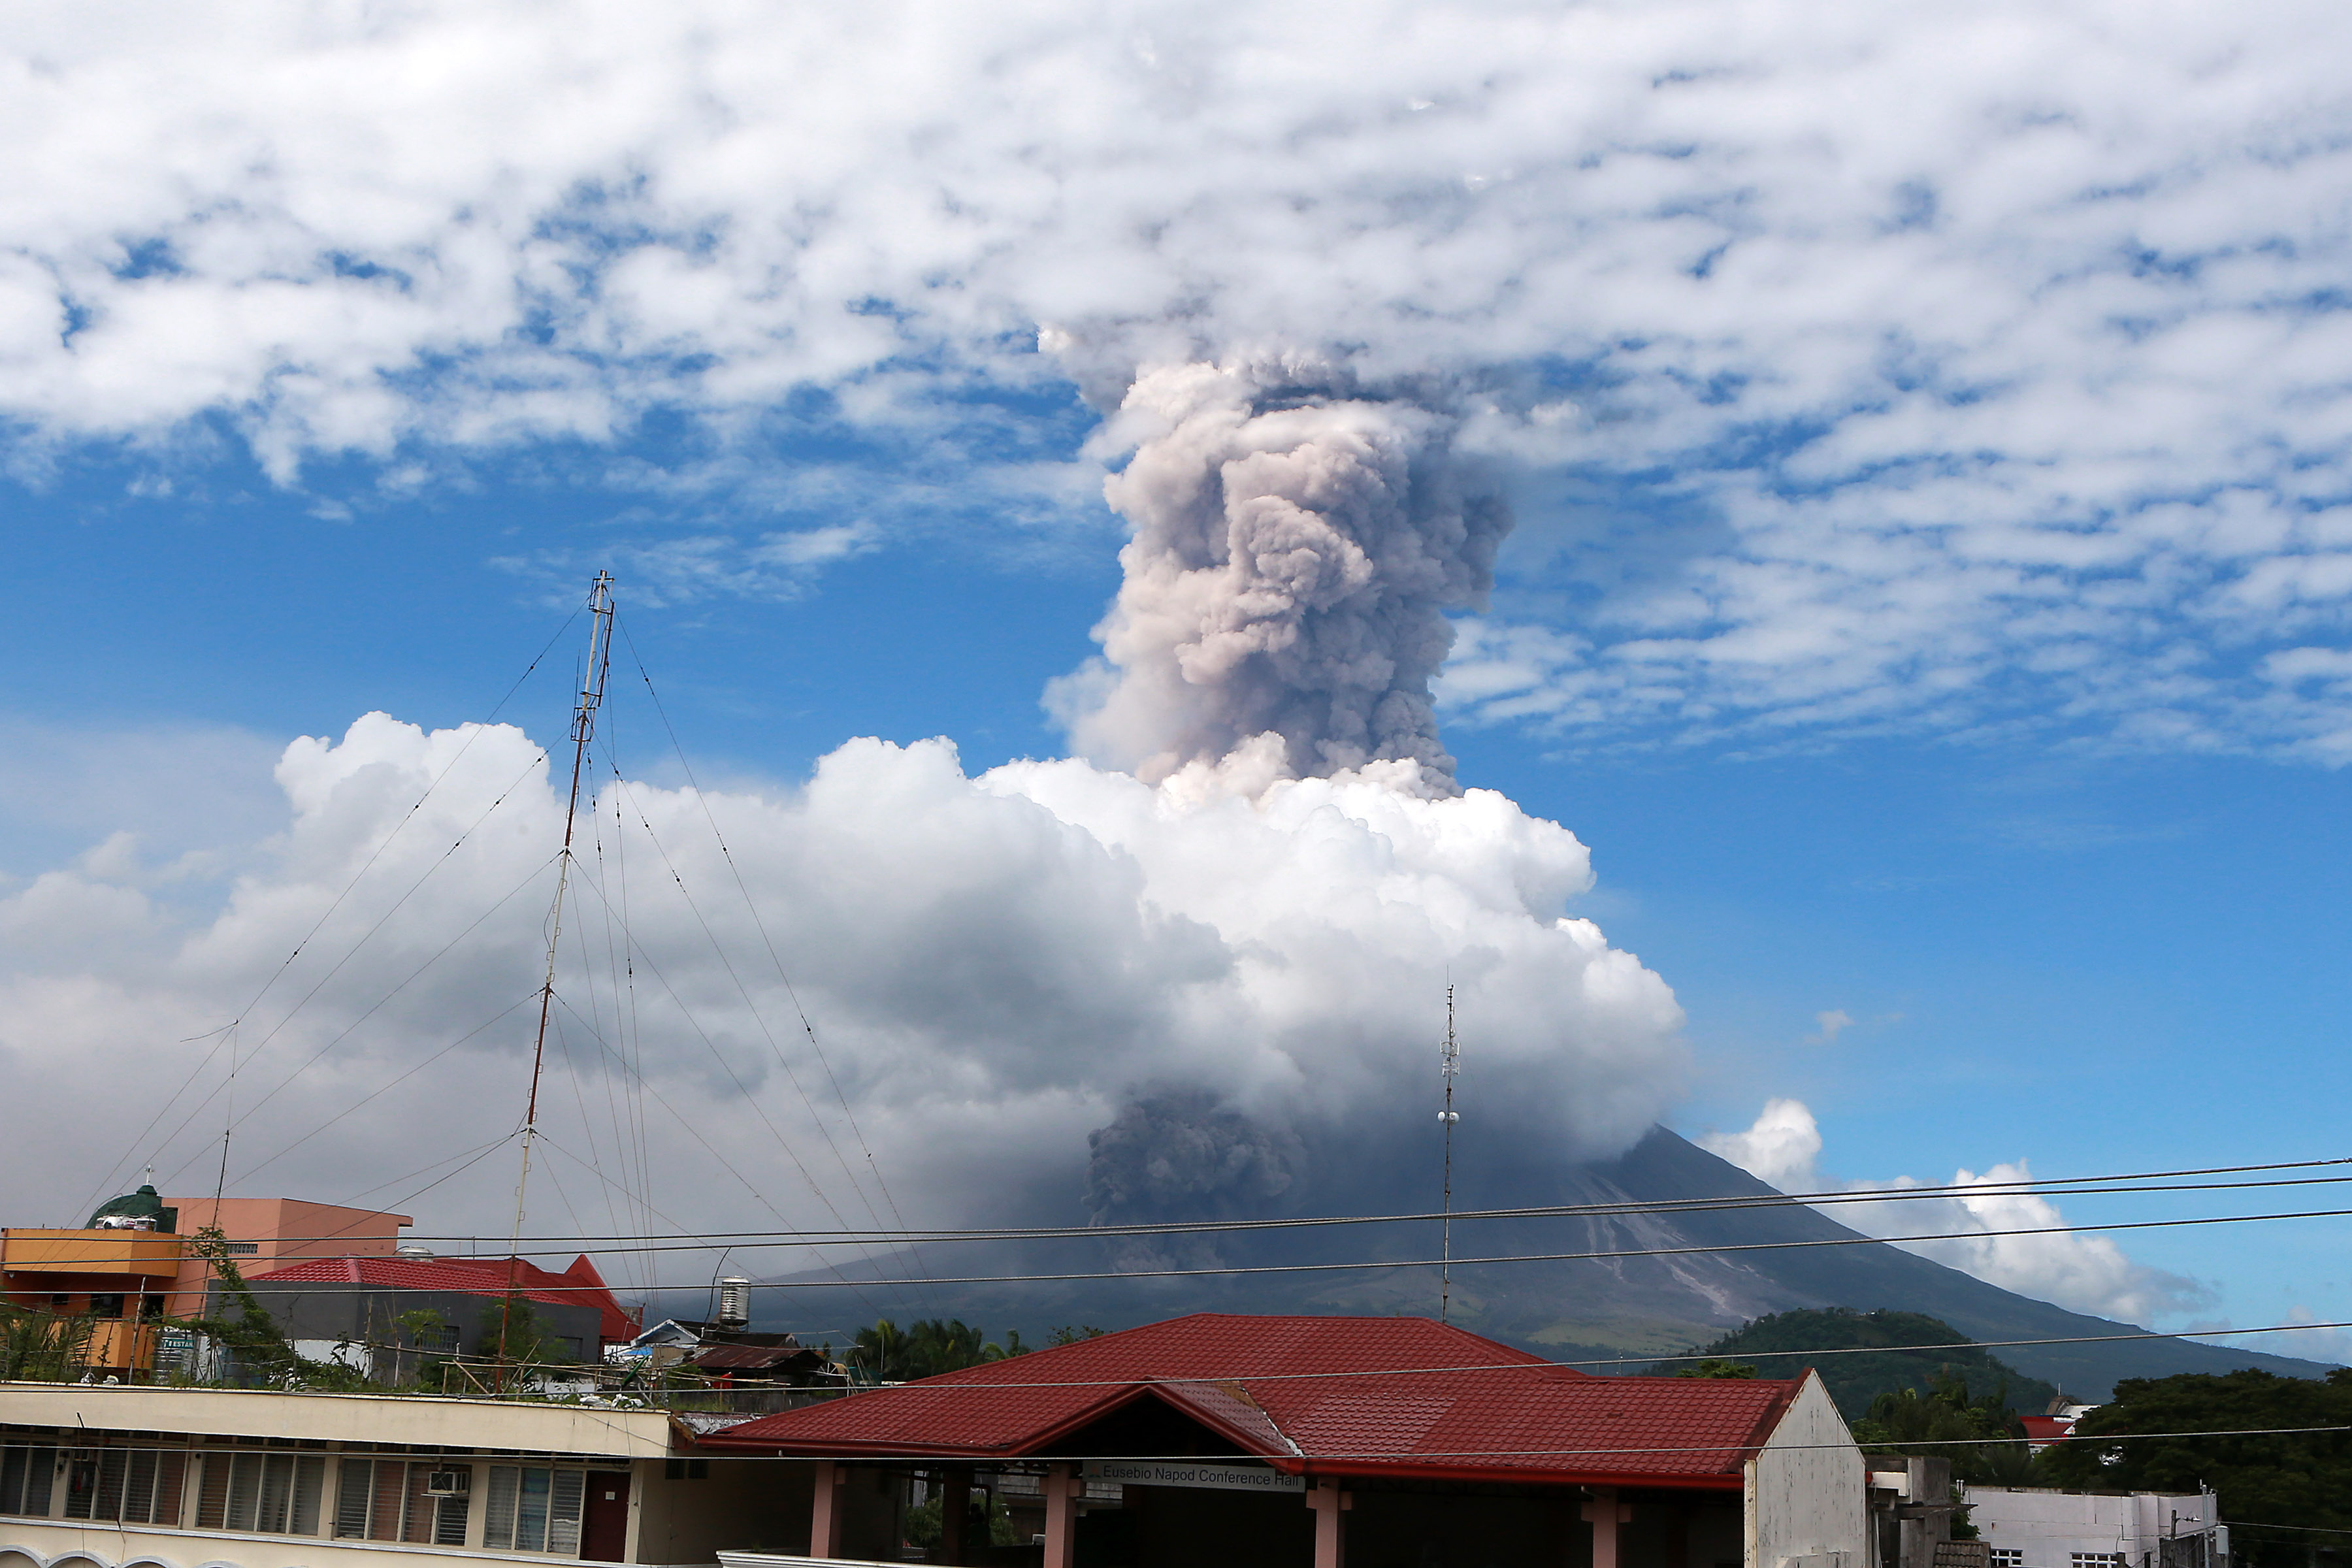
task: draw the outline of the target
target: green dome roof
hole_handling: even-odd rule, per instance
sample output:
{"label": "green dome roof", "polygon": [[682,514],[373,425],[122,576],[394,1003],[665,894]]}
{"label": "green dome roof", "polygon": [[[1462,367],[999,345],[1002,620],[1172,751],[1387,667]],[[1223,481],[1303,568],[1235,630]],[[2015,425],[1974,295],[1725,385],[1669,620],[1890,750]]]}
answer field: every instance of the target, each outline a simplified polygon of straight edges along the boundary
{"label": "green dome roof", "polygon": [[134,1193],[116,1197],[96,1210],[89,1222],[89,1228],[98,1228],[101,1221],[110,1216],[153,1219],[156,1230],[170,1231],[176,1227],[176,1209],[164,1206],[152,1184],[143,1184]]}

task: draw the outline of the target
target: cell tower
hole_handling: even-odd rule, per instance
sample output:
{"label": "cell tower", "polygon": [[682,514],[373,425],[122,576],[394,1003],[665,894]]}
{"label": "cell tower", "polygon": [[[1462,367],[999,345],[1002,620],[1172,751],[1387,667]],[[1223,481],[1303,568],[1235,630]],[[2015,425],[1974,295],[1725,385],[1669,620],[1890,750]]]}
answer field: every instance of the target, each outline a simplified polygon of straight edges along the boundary
{"label": "cell tower", "polygon": [[1441,1323],[1446,1322],[1450,1308],[1451,1210],[1451,1154],[1453,1132],[1459,1117],[1453,1108],[1454,1079],[1459,1070],[1459,1050],[1454,1026],[1454,990],[1448,984],[1446,1007],[1447,1027],[1441,1053],[1441,1073],[1444,1089],[1443,1108],[1439,1113],[1444,1141],[1443,1194],[1442,1201]]}

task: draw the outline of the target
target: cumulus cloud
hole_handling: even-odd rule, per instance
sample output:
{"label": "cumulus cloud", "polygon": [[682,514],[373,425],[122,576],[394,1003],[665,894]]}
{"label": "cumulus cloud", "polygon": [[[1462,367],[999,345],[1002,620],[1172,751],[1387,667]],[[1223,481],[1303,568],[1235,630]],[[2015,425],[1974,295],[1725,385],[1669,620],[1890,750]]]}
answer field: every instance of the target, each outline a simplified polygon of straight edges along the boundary
{"label": "cumulus cloud", "polygon": [[1815,1120],[1805,1103],[1790,1099],[1769,1099],[1750,1128],[1734,1133],[1708,1132],[1695,1140],[1703,1147],[1783,1192],[1817,1191],[1816,1161],[1823,1143]]}
{"label": "cumulus cloud", "polygon": [[[1563,907],[1591,884],[1584,847],[1486,790],[1433,799],[1357,773],[1236,789],[1201,768],[1155,786],[1076,761],[1016,763],[968,777],[950,743],[854,741],[824,758],[803,787],[763,794],[607,784],[583,830],[542,1107],[551,1142],[530,1208],[535,1231],[625,1230],[642,1223],[810,1225],[1144,1213],[1185,1200],[1291,1207],[1383,1194],[1393,1163],[1328,1134],[1385,1128],[1427,1099],[1448,973],[1494,1037],[1480,1061],[1499,1132],[1576,1156],[1623,1147],[1680,1092],[1679,1011],[1666,984]],[[12,1102],[42,1105],[11,1154],[23,1206],[69,1215],[120,1155],[124,1173],[153,1159],[167,1187],[208,1184],[231,1121],[230,1187],[399,1205],[441,1227],[502,1233],[510,1191],[507,1148],[520,1111],[561,808],[538,748],[509,726],[432,731],[372,714],[338,740],[298,740],[276,766],[283,815],[210,908],[160,906],[110,850],[30,880],[0,900],[0,1078]]]}
{"label": "cumulus cloud", "polygon": [[[2028,1161],[1998,1163],[1980,1173],[1960,1169],[1945,1184],[1907,1177],[1844,1184],[1822,1178],[1816,1164],[1823,1143],[1815,1118],[1803,1101],[1774,1098],[1744,1132],[1704,1135],[1700,1144],[1782,1191],[1805,1192],[1944,1186],[1986,1189],[1939,1197],[1838,1204],[1822,1212],[1865,1234],[1887,1237],[1937,1235],[1943,1239],[1898,1242],[1903,1247],[2021,1294],[2125,1322],[2145,1323],[2211,1305],[2215,1293],[2200,1282],[2135,1262],[2109,1237],[2069,1230],[2062,1211],[2045,1197],[2013,1187],[2032,1178]],[[1994,1235],[1995,1231],[2044,1230],[2042,1235]]]}
{"label": "cumulus cloud", "polygon": [[0,36],[0,117],[23,174],[0,214],[0,411],[28,468],[89,440],[160,442],[202,420],[235,428],[281,479],[324,453],[408,461],[543,440],[611,443],[656,409],[739,434],[789,403],[916,448],[950,428],[979,468],[1000,456],[1055,508],[1072,498],[1014,405],[1074,383],[1108,408],[1147,365],[1300,350],[1341,360],[1369,384],[1437,375],[1482,386],[1496,417],[1458,438],[1516,464],[1524,534],[1509,594],[1465,642],[1445,689],[1465,718],[1540,725],[1584,743],[2042,719],[2138,744],[2352,757],[2352,701],[2339,675],[2352,593],[2342,375],[2349,101],[2331,70],[2352,20],[2319,1],[2162,14],[2113,1],[1824,6],[1790,0],[1374,5],[1335,30],[1326,8],[1286,0],[1241,8],[1066,0],[983,9],[917,0],[772,14],[703,0],[655,8],[574,3],[182,8],[131,25],[107,5],[14,13]]}

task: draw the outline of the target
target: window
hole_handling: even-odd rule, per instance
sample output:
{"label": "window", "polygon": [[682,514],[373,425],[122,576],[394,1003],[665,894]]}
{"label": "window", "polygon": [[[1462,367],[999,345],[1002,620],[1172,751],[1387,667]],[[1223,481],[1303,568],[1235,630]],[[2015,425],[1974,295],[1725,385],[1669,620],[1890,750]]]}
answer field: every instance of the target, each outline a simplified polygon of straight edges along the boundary
{"label": "window", "polygon": [[57,1468],[57,1451],[54,1447],[11,1445],[0,1451],[0,1513],[41,1518],[49,1517],[53,1478]]}
{"label": "window", "polygon": [[1993,1547],[1989,1549],[1989,1553],[1991,1568],[2023,1568],[2023,1554],[2021,1549],[2009,1549]]}
{"label": "window", "polygon": [[578,1554],[585,1476],[583,1470],[491,1465],[488,1468],[484,1549],[543,1552],[572,1558]]}
{"label": "window", "polygon": [[179,1450],[111,1448],[71,1453],[67,1468],[66,1518],[177,1525],[186,1455]]}
{"label": "window", "polygon": [[254,1242],[226,1241],[222,1245],[222,1249],[225,1254],[232,1256],[257,1256],[258,1251],[258,1244]]}
{"label": "window", "polygon": [[462,1495],[435,1496],[431,1487],[435,1474],[455,1471],[470,1478],[470,1467],[461,1464],[345,1458],[340,1467],[334,1529],[335,1537],[462,1547],[466,1546],[470,1499]]}
{"label": "window", "polygon": [[243,1532],[318,1535],[320,1507],[325,1465],[323,1458],[279,1453],[205,1454],[196,1510],[196,1528]]}
{"label": "window", "polygon": [[2071,1568],[2128,1568],[2128,1558],[2126,1553],[2094,1553],[2075,1552],[2071,1554]]}
{"label": "window", "polygon": [[101,1319],[120,1319],[124,1316],[125,1296],[121,1293],[94,1293],[89,1298],[90,1316]]}
{"label": "window", "polygon": [[709,1475],[709,1460],[705,1458],[691,1458],[674,1457],[665,1459],[665,1479],[675,1480],[681,1479],[697,1480],[707,1479]]}

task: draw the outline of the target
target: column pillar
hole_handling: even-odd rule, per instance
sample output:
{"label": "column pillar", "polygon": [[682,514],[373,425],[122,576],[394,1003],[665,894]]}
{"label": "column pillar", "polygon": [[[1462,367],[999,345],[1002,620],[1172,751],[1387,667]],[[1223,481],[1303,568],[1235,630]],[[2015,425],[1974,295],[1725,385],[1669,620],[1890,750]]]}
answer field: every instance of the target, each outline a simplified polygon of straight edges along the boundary
{"label": "column pillar", "polygon": [[967,1562],[968,1531],[971,1470],[964,1466],[946,1466],[940,1479],[941,1516],[940,1562],[947,1564],[961,1564]]}
{"label": "column pillar", "polygon": [[1352,1507],[1352,1496],[1342,1489],[1338,1479],[1328,1478],[1318,1480],[1306,1494],[1306,1505],[1316,1512],[1314,1568],[1344,1568],[1345,1534],[1342,1515]]}
{"label": "column pillar", "polygon": [[1055,1464],[1042,1480],[1045,1510],[1045,1529],[1042,1568],[1073,1568],[1077,1499],[1083,1494],[1084,1481],[1068,1464]]}
{"label": "column pillar", "polygon": [[1619,1525],[1631,1520],[1632,1505],[1619,1503],[1615,1488],[1594,1488],[1592,1501],[1584,1506],[1581,1517],[1591,1524],[1591,1568],[1618,1568]]}
{"label": "column pillar", "polygon": [[811,1537],[808,1556],[817,1559],[831,1559],[839,1556],[843,1510],[843,1486],[846,1479],[846,1468],[831,1460],[815,1461]]}

